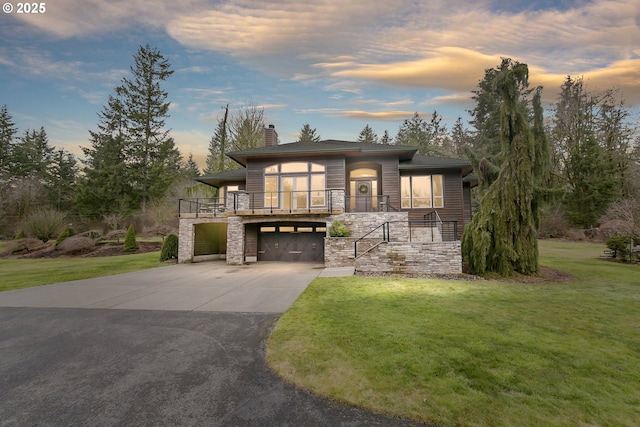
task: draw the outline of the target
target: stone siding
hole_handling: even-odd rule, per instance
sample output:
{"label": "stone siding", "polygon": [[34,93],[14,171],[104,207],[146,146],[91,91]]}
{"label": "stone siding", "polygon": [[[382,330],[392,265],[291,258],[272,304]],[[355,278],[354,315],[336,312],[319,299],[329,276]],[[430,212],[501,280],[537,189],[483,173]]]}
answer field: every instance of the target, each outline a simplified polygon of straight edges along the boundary
{"label": "stone siding", "polygon": [[[341,267],[354,266],[354,260],[355,256],[354,247],[354,243],[357,238],[349,237],[326,237],[324,243],[325,267]],[[366,238],[358,242],[358,253],[361,254],[373,246],[381,241],[381,239],[373,238]]]}
{"label": "stone siding", "polygon": [[[345,224],[351,233],[350,237],[358,238],[363,236],[375,228],[388,221],[401,221],[390,225],[391,240],[396,241],[409,241],[408,212],[368,212],[366,213],[347,213],[331,216],[327,226],[330,227],[332,222],[338,220]],[[366,237],[382,239],[382,227]]]}
{"label": "stone siding", "polygon": [[386,242],[379,245],[371,251],[364,254],[355,260],[355,268],[357,272],[404,274],[462,274],[462,258],[460,240],[451,242],[429,243]]}
{"label": "stone siding", "polygon": [[218,218],[212,217],[210,218],[180,218],[179,222],[178,241],[178,263],[190,263],[194,260],[195,224],[210,223],[226,223],[228,218]]}
{"label": "stone siding", "polygon": [[227,250],[226,259],[228,264],[240,265],[244,263],[244,254],[245,226],[242,217],[237,216],[228,218],[227,239]]}

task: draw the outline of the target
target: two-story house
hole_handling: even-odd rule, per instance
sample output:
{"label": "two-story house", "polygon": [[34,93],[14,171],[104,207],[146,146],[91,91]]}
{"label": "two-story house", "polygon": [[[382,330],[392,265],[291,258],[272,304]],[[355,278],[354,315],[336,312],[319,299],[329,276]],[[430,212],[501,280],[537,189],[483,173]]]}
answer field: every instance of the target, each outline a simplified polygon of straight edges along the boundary
{"label": "two-story house", "polygon": [[[432,252],[435,244],[445,241],[457,242],[453,250],[459,252],[459,240],[463,226],[471,219],[470,190],[475,184],[468,160],[420,156],[414,147],[330,140],[279,144],[276,130],[271,126],[265,130],[265,146],[226,154],[240,165],[240,169],[195,178],[199,182],[218,188],[218,197],[211,199],[180,199],[179,263],[223,257],[230,264],[266,261],[300,261],[323,262],[327,265],[352,265],[361,252],[370,252],[377,244],[395,242],[420,243],[423,249]],[[351,232],[351,238],[336,244],[327,231],[336,219],[344,223]],[[357,247],[360,236],[368,240]]]}

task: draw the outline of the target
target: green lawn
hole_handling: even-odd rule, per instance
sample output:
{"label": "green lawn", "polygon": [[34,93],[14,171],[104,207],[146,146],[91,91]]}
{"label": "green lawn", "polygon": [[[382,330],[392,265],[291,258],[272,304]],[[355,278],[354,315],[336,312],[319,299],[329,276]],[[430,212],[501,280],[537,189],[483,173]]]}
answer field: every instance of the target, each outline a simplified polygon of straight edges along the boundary
{"label": "green lawn", "polygon": [[101,257],[75,258],[29,259],[0,259],[0,291],[23,288],[61,282],[124,273],[167,265],[159,262],[159,252],[151,252],[149,253]]}
{"label": "green lawn", "polygon": [[605,245],[543,241],[541,245],[541,260],[544,265],[575,275],[575,280],[560,283],[526,284],[491,281],[457,281],[354,277],[316,279],[279,321],[268,341],[267,361],[284,379],[320,394],[379,411],[445,426],[634,426],[640,425],[640,266],[616,264],[597,259]]}

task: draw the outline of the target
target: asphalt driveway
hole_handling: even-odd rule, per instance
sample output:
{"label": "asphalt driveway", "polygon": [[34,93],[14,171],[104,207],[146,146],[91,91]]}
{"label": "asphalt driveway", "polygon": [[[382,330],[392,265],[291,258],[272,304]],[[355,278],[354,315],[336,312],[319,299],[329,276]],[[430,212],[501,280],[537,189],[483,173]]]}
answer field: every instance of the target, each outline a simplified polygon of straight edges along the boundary
{"label": "asphalt driveway", "polygon": [[284,383],[269,369],[264,360],[265,343],[279,316],[316,275],[328,273],[315,265],[295,266],[257,264],[236,270],[220,262],[161,268],[98,280],[73,282],[0,293],[0,425],[156,426],[399,426],[416,424],[326,400]]}

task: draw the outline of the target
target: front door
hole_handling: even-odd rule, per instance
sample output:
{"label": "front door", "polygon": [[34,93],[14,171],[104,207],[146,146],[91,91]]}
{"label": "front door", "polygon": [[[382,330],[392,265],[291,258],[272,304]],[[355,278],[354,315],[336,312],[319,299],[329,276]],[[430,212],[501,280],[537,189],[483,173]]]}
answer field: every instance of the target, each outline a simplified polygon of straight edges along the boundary
{"label": "front door", "polygon": [[355,182],[356,196],[356,212],[367,212],[372,210],[372,182],[370,181],[359,180]]}

